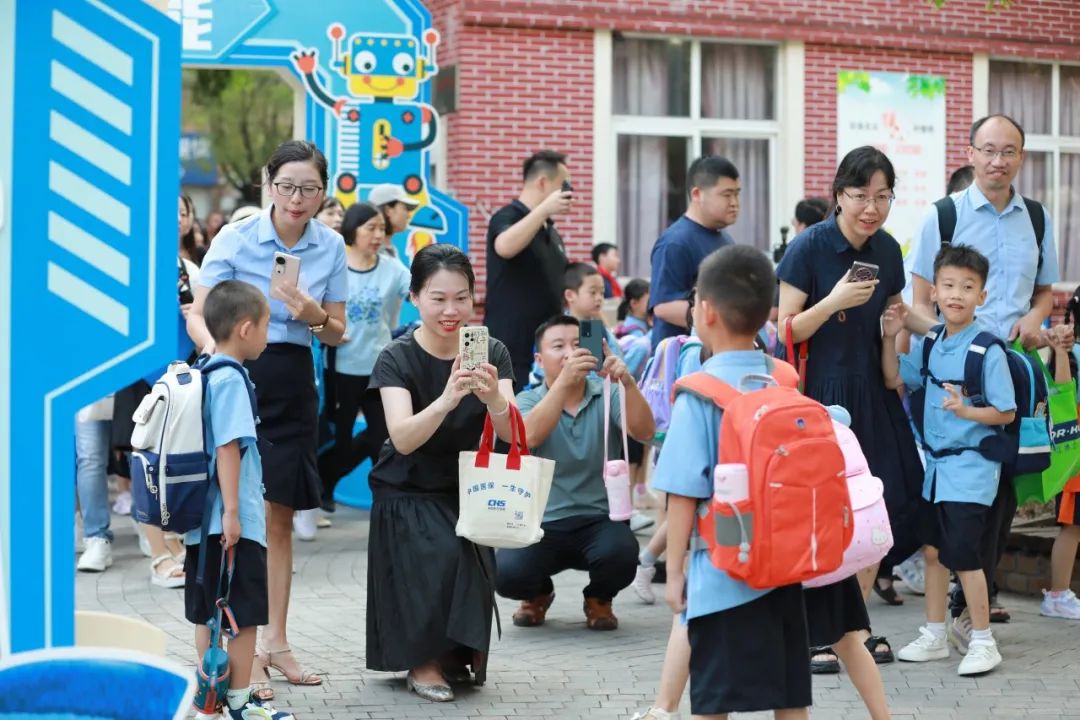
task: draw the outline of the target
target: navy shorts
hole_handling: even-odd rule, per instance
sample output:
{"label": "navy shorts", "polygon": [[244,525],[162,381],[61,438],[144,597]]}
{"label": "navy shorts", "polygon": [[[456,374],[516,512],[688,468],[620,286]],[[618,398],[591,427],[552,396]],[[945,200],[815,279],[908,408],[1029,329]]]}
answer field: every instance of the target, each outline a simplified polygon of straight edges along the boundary
{"label": "navy shorts", "polygon": [[[268,621],[268,601],[266,548],[254,541],[241,538],[236,545],[233,576],[228,601],[239,628],[266,625]],[[205,625],[215,615],[218,583],[217,573],[220,567],[222,548],[220,535],[212,535],[207,538],[207,553],[204,582],[201,586],[196,583],[197,570],[202,544],[186,546],[185,573],[185,616],[188,621],[198,625]]]}
{"label": "navy shorts", "polygon": [[703,715],[761,711],[809,707],[812,703],[809,649],[802,585],[788,585],[774,590],[748,603],[726,610],[691,619],[688,624],[690,647],[690,694],[692,715]]}
{"label": "navy shorts", "polygon": [[938,549],[940,563],[953,572],[981,570],[983,566],[981,545],[985,527],[990,510],[989,506],[974,503],[945,501],[933,503],[923,500],[920,509],[920,521],[923,543]]}

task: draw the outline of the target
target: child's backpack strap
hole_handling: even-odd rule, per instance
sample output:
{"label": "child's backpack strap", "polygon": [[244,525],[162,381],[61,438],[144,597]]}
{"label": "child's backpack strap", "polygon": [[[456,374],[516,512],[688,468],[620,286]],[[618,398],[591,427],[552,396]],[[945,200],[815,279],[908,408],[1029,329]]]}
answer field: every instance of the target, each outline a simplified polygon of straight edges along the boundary
{"label": "child's backpack strap", "polygon": [[990,347],[998,346],[1007,354],[1008,350],[1003,341],[994,334],[984,331],[977,334],[970,345],[965,358],[964,375],[964,390],[977,407],[986,407],[983,384],[983,373],[986,354]]}
{"label": "child's backpack strap", "polygon": [[929,363],[933,347],[940,336],[944,331],[944,324],[940,324],[930,329],[924,337],[922,351],[922,360],[920,372],[923,378],[923,383],[925,387],[927,379],[930,377],[929,368]]}
{"label": "child's backpack strap", "polygon": [[766,362],[769,374],[775,379],[780,386],[798,389],[800,381],[800,377],[798,372],[795,367],[786,361],[773,358],[766,355]]}
{"label": "child's backpack strap", "polygon": [[678,380],[675,385],[675,395],[683,393],[689,393],[704,401],[713,403],[722,410],[741,394],[736,388],[704,371],[700,371],[688,375]]}

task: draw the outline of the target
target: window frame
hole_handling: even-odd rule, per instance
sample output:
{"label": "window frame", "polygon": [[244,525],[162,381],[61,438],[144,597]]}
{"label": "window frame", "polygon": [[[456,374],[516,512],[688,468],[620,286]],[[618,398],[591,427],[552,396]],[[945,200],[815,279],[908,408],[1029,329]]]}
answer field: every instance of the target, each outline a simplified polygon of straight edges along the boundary
{"label": "window frame", "polygon": [[[1051,67],[1051,115],[1050,134],[1026,133],[1024,151],[1048,153],[1051,161],[1048,211],[1052,219],[1059,216],[1061,179],[1061,155],[1066,154],[1080,154],[1080,136],[1066,136],[1061,134],[1061,70],[1063,66],[1080,67],[1080,63],[1034,59],[1017,56],[997,55],[989,55],[987,66],[987,77],[986,100],[989,105],[989,83],[992,71],[990,64],[994,62],[1025,64],[1047,65]],[[1055,237],[1059,245],[1063,240],[1059,237]],[[991,108],[990,112],[1000,111]]]}
{"label": "window frame", "polygon": [[[784,201],[788,191],[781,173],[786,163],[782,155],[787,148],[783,138],[788,101],[784,83],[786,68],[786,43],[734,37],[714,38],[630,32],[619,33],[622,38],[690,42],[690,62],[689,115],[682,117],[615,114],[612,88],[615,34],[598,32],[596,43],[596,85],[606,84],[608,89],[594,114],[597,137],[595,141],[595,184],[597,189],[594,242],[617,242],[618,201],[616,183],[611,180],[618,177],[618,140],[621,135],[678,138],[684,138],[688,144],[687,157],[691,161],[700,155],[705,140],[713,138],[764,140],[768,142],[769,188],[768,192],[767,233],[769,249],[779,241],[779,228],[787,223]],[[702,117],[702,47],[705,43],[714,44],[767,46],[774,49],[773,78],[773,98],[774,118],[770,120],[735,120]],[[610,187],[600,195],[605,182]]]}

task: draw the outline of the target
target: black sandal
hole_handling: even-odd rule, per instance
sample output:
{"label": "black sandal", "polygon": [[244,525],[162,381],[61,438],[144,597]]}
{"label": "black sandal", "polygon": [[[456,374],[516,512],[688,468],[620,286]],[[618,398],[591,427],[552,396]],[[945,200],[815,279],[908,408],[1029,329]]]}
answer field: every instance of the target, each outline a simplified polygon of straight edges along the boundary
{"label": "black sandal", "polygon": [[893,584],[891,582],[887,588],[882,588],[879,583],[875,580],[873,587],[875,593],[890,606],[902,606],[904,602],[897,592]]}
{"label": "black sandal", "polygon": [[[871,654],[876,664],[887,664],[895,661],[895,657],[890,644],[886,638],[882,636],[870,636],[864,643],[867,649]],[[877,648],[882,645],[886,646],[882,651]]]}
{"label": "black sandal", "polygon": [[999,605],[995,602],[991,604],[989,615],[989,619],[991,623],[1008,623],[1011,619],[1011,615],[1003,606]]}
{"label": "black sandal", "polygon": [[[840,666],[838,658],[833,650],[827,646],[822,647],[810,648],[810,670],[812,674],[838,674],[840,671]],[[826,656],[832,659],[822,659],[822,656]]]}

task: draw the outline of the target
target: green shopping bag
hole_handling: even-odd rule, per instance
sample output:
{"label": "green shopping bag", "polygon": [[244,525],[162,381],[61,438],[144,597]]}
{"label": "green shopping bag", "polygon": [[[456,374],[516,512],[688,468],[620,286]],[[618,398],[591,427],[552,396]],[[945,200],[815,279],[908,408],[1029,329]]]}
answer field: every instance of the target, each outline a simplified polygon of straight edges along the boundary
{"label": "green shopping bag", "polygon": [[1080,471],[1080,426],[1078,422],[1077,389],[1075,380],[1057,384],[1039,354],[1035,351],[1025,352],[1017,342],[1015,349],[1027,355],[1042,371],[1046,379],[1048,391],[1048,411],[1051,423],[1051,436],[1053,443],[1050,467],[1042,472],[1018,476],[1013,479],[1015,493],[1019,504],[1033,499],[1040,502],[1048,502],[1061,492],[1070,479]]}

